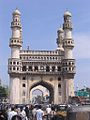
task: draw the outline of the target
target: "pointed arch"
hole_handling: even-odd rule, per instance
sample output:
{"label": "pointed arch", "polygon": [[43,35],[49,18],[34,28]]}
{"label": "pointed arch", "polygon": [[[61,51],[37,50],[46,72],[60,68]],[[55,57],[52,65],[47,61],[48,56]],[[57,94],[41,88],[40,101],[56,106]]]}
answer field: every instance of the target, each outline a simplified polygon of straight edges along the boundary
{"label": "pointed arch", "polygon": [[49,101],[51,104],[54,100],[54,90],[53,86],[49,83],[44,81],[40,81],[35,83],[30,87],[30,89],[29,93],[31,90],[32,89],[37,86],[40,85],[48,89],[50,93],[50,97]]}

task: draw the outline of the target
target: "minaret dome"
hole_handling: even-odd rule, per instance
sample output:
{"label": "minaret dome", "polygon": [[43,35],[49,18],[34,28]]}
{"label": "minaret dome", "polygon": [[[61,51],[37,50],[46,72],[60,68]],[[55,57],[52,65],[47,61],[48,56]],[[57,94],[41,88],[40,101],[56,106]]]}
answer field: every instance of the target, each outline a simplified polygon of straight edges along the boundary
{"label": "minaret dome", "polygon": [[64,16],[70,16],[71,18],[72,14],[68,11],[67,10],[64,14]]}
{"label": "minaret dome", "polygon": [[60,27],[57,32],[59,33],[63,33],[65,31]]}
{"label": "minaret dome", "polygon": [[64,34],[64,30],[60,27],[57,32],[58,36],[57,41],[57,49],[63,51],[64,51],[64,48],[62,47],[63,45],[63,40]]}
{"label": "minaret dome", "polygon": [[16,9],[13,13],[13,15],[21,15],[20,11],[16,8]]}

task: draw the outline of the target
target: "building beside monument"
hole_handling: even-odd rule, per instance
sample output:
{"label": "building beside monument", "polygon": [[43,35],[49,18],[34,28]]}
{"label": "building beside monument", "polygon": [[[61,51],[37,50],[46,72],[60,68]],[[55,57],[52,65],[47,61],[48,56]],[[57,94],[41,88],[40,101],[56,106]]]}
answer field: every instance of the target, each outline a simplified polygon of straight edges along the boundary
{"label": "building beside monument", "polygon": [[25,40],[22,40],[22,27],[20,18],[21,14],[17,8],[13,13],[12,16],[13,14],[11,25],[12,35],[10,39],[9,47],[11,48],[11,55],[9,59],[8,60],[8,71],[10,79],[10,103],[14,104],[29,103],[31,100],[32,102],[32,94],[31,92],[33,88],[40,85],[47,88],[49,90],[50,98],[50,103],[55,103],[55,104],[68,102],[68,100],[70,96],[74,96],[74,84],[75,66],[75,58],[74,60],[72,51],[74,47],[74,41],[72,37],[72,25],[71,18],[72,16],[70,12],[68,11],[67,10],[64,14],[64,20],[63,27],[58,29],[57,34],[57,39],[56,44],[57,42],[57,48],[54,50],[33,50],[29,49],[25,50],[22,49],[23,41]]}

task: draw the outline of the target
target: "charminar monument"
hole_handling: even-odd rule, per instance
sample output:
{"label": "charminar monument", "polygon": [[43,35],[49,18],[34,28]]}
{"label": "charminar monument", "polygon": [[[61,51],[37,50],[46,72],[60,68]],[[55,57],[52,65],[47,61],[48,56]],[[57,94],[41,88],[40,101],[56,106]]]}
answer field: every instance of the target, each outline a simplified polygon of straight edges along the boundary
{"label": "charminar monument", "polygon": [[19,104],[30,103],[31,100],[32,102],[32,94],[31,92],[33,88],[40,85],[48,89],[50,94],[50,103],[55,103],[55,104],[68,102],[68,100],[70,96],[74,96],[74,85],[75,65],[75,58],[74,60],[72,51],[74,47],[74,41],[72,35],[72,23],[71,18],[72,16],[70,12],[68,11],[65,12],[63,18],[64,16],[64,20],[62,28],[59,28],[57,32],[57,40],[56,38],[57,48],[54,49],[56,50],[33,50],[29,49],[25,50],[22,49],[24,39],[23,41],[22,38],[22,30],[21,19],[20,21],[21,14],[19,10],[17,9],[13,12],[12,16],[12,20],[11,25],[12,34],[10,39],[9,46],[11,50],[11,55],[9,59],[8,60],[8,71],[10,79],[10,103],[13,104]]}

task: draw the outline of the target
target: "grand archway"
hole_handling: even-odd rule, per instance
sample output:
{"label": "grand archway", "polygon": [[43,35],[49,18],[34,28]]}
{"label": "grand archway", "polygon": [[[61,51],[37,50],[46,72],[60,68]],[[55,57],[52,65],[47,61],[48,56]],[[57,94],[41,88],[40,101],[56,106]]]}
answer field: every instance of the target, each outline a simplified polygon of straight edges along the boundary
{"label": "grand archway", "polygon": [[32,104],[42,104],[42,103],[44,100],[43,88],[44,87],[40,85],[38,86],[37,86],[31,89],[30,94],[31,100],[30,100]]}
{"label": "grand archway", "polygon": [[[49,98],[49,103],[53,103],[54,100],[54,89],[53,89],[53,86],[49,83],[44,81],[40,81],[33,84],[33,85],[30,87],[30,90],[29,93],[31,92],[32,89],[37,86],[40,85],[48,89],[49,90],[50,98]],[[31,96],[30,96],[31,97]],[[31,99],[31,98],[30,99]]]}

